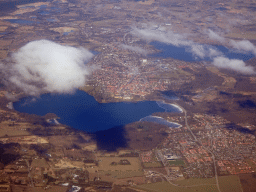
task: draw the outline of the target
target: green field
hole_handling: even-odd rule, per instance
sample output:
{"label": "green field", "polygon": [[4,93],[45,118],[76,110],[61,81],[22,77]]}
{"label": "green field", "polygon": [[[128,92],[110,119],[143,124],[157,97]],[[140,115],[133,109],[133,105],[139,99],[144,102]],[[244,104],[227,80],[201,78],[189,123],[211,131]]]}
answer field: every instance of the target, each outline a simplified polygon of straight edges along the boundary
{"label": "green field", "polygon": [[[180,186],[175,186],[167,182],[162,182],[147,184],[137,186],[137,188],[143,189],[150,192],[160,192],[158,191],[165,192],[215,192],[219,192],[217,188],[215,178],[202,179],[198,179],[190,178],[192,179],[187,179],[180,181],[174,182]],[[218,177],[219,179],[219,183],[221,192],[242,192],[242,190],[238,176],[232,176],[224,176]]]}
{"label": "green field", "polygon": [[180,166],[185,165],[184,161],[182,160],[171,160],[173,161],[169,161],[170,166],[171,165]]}

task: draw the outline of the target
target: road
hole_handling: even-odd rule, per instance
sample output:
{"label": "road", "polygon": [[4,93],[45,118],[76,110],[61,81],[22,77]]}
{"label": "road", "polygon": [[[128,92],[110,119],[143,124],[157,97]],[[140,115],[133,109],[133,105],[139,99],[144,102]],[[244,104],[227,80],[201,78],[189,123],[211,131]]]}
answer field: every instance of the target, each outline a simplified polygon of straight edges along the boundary
{"label": "road", "polygon": [[221,192],[219,185],[217,171],[216,162],[214,154],[210,150],[206,148],[202,145],[201,141],[198,140],[192,131],[188,124],[187,119],[187,112],[183,107],[179,106],[183,111],[184,113],[185,120],[185,124],[187,128],[190,132],[194,139],[196,141],[200,143],[203,149],[204,149],[212,155],[212,157],[214,165],[215,173],[216,185],[219,192]]}
{"label": "road", "polygon": [[27,159],[25,159],[26,164],[27,162],[28,170],[28,177],[29,177],[31,182],[31,186],[34,187],[33,179],[32,179],[30,171],[30,167],[29,163]]}

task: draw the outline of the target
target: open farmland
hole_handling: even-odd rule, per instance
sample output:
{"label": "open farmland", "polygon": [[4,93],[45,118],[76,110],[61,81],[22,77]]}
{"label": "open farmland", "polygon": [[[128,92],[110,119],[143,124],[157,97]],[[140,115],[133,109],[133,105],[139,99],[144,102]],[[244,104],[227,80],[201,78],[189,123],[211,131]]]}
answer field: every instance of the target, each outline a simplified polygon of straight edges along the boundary
{"label": "open farmland", "polygon": [[[175,186],[167,182],[162,182],[147,184],[141,185],[137,187],[152,192],[156,191],[169,192],[206,192],[204,191],[211,192],[218,192],[218,190],[216,184],[215,178],[201,179],[196,179],[190,178],[192,179],[187,179],[175,182],[175,184],[178,184],[178,186]],[[220,188],[222,192],[241,192],[242,190],[239,180],[238,176],[231,175],[233,176],[225,176],[219,177],[219,182]]]}
{"label": "open farmland", "polygon": [[150,168],[159,167],[163,167],[162,163],[158,161],[154,162],[144,162],[143,165],[145,168]]}
{"label": "open farmland", "polygon": [[256,191],[256,179],[255,174],[240,174],[239,176],[243,190],[244,192],[249,191]]}
{"label": "open farmland", "polygon": [[[27,190],[25,191],[30,192],[35,192],[33,191],[41,192],[45,192],[45,190],[41,187],[28,187],[20,185],[13,185],[12,187],[12,191],[15,192],[19,192]],[[66,192],[68,188],[69,187],[61,186],[52,186],[46,190],[48,191],[46,192],[57,192],[55,191],[62,192]]]}
{"label": "open farmland", "polygon": [[[140,162],[138,158],[134,157],[101,157],[97,160],[99,160],[99,165],[98,169],[100,173],[104,172],[104,174],[110,175],[113,177],[120,178],[124,178],[138,176],[142,176],[143,174],[142,168]],[[123,164],[119,163],[123,160],[124,160],[127,162],[128,160],[129,164]]]}
{"label": "open farmland", "polygon": [[169,161],[170,166],[171,165],[180,166],[185,165],[184,161],[182,160],[171,160],[173,161]]}
{"label": "open farmland", "polygon": [[104,171],[103,174],[111,177],[117,179],[131,178],[136,177],[140,177],[144,175],[145,174],[141,171],[124,171],[118,170],[120,171]]}
{"label": "open farmland", "polygon": [[225,176],[219,177],[219,183],[221,191],[226,192],[241,192],[243,191],[240,183],[239,177],[236,175],[232,175],[230,176]]}
{"label": "open farmland", "polygon": [[200,185],[192,187],[186,187],[180,186],[180,187],[169,184],[171,183],[165,182],[159,182],[155,183],[147,184],[137,186],[137,188],[145,190],[151,192],[161,191],[162,192],[206,192],[204,191],[211,192],[218,192],[217,187],[214,185]]}
{"label": "open farmland", "polygon": [[26,129],[26,128],[31,125],[28,123],[14,123],[10,121],[4,121],[0,123],[0,137],[7,136],[5,135],[12,136],[18,136],[31,135],[31,133],[29,133]]}
{"label": "open farmland", "polygon": [[[101,161],[99,163],[99,170],[102,171],[137,171],[141,171],[142,169],[139,159],[135,157],[101,157],[97,160]],[[113,162],[118,163],[122,160],[127,160],[131,163],[126,165],[122,165],[120,164],[114,165],[113,164],[112,166]]]}
{"label": "open farmland", "polygon": [[215,178],[200,179],[194,178],[189,178],[191,179],[187,179],[180,181],[175,182],[175,184],[177,184],[181,186],[190,186],[205,185],[215,185],[216,183]]}

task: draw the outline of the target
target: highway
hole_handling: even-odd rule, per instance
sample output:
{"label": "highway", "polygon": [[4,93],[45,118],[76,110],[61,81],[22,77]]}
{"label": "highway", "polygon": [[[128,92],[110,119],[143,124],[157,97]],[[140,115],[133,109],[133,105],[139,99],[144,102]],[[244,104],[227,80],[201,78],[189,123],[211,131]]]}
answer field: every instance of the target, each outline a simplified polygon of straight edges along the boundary
{"label": "highway", "polygon": [[194,139],[196,141],[200,143],[203,149],[204,149],[212,155],[212,157],[214,165],[215,173],[216,185],[219,192],[221,192],[219,185],[218,179],[217,170],[215,159],[215,158],[214,154],[210,150],[206,148],[202,145],[201,141],[198,140],[192,131],[188,124],[187,119],[187,112],[183,107],[179,106],[183,111],[184,113],[185,120],[185,124],[187,128],[190,132]]}
{"label": "highway", "polygon": [[27,162],[28,170],[28,177],[29,177],[31,182],[31,186],[34,187],[33,179],[32,179],[30,171],[30,167],[29,163],[27,159],[25,159],[26,164]]}

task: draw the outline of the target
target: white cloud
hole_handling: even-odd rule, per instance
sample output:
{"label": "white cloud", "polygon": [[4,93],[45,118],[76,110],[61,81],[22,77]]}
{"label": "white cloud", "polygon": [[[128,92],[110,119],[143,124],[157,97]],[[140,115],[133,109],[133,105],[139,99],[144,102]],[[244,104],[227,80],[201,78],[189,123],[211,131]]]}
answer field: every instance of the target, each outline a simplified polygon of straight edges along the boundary
{"label": "white cloud", "polygon": [[249,52],[255,55],[256,55],[256,46],[253,45],[250,41],[246,40],[237,41],[231,40],[228,41],[226,38],[222,37],[216,33],[209,29],[208,32],[209,39],[210,38],[216,40],[222,43],[228,42],[230,46],[237,50],[238,51],[245,52]]}
{"label": "white cloud", "polygon": [[83,48],[76,48],[74,47],[61,45],[51,41],[45,40],[41,40],[37,41],[33,41],[27,44],[21,48],[15,53],[10,57],[13,63],[12,66],[9,62],[8,68],[2,66],[2,70],[11,75],[8,77],[9,82],[15,85],[26,93],[32,95],[38,95],[44,92],[67,93],[73,92],[77,88],[84,85],[86,80],[86,75],[88,75],[89,71],[85,64],[87,61],[93,57],[93,54],[87,50]]}
{"label": "white cloud", "polygon": [[213,58],[214,57],[219,56],[223,55],[221,54],[223,53],[218,50],[214,48],[210,48],[212,47],[208,48],[208,53],[209,57]]}
{"label": "white cloud", "polygon": [[255,56],[256,54],[256,48],[251,42],[247,40],[237,41],[231,40],[230,43],[232,47],[240,51],[250,52],[254,54]]}
{"label": "white cloud", "polygon": [[191,47],[191,52],[195,55],[201,58],[201,59],[205,57],[206,55],[206,51],[203,45],[197,44],[192,44]]}
{"label": "white cloud", "polygon": [[224,41],[225,43],[225,38],[221,36],[209,29],[208,28],[208,32],[207,32],[210,39],[216,40],[223,43]]}
{"label": "white cloud", "polygon": [[244,62],[241,60],[233,59],[229,59],[225,57],[216,57],[215,59],[214,57],[213,63],[216,67],[228,69],[231,69],[238,72],[245,74],[255,74],[254,68],[251,66],[246,66]]}
{"label": "white cloud", "polygon": [[[246,66],[242,60],[233,59],[229,59],[223,56],[222,52],[212,46],[208,45],[204,45],[196,43],[191,40],[185,39],[185,36],[170,31],[162,30],[164,29],[159,30],[159,27],[153,27],[155,28],[145,26],[149,28],[143,29],[133,28],[132,34],[141,38],[150,41],[157,41],[173,45],[178,47],[181,46],[186,47],[186,51],[190,52],[197,58],[204,59],[209,58],[213,59],[213,64],[218,67],[223,68],[231,69],[244,74],[255,74],[253,66]],[[228,43],[234,48],[239,51],[247,52],[251,52],[256,55],[256,48],[251,42],[247,40],[237,41],[232,40],[228,41],[226,38],[222,37],[216,33],[209,29],[206,33],[210,38],[218,41],[222,43]]]}
{"label": "white cloud", "polygon": [[134,35],[146,40],[152,41],[156,41],[163,42],[169,44],[171,44],[177,46],[187,46],[191,44],[191,41],[185,40],[184,39],[182,35],[175,33],[174,33],[171,31],[164,31],[157,28],[158,29],[150,29],[152,28],[147,29],[143,29],[133,28],[134,29],[130,32]]}
{"label": "white cloud", "polygon": [[144,29],[133,28],[132,32],[131,32],[133,35],[149,41],[157,41],[173,45],[179,47],[186,47],[186,50],[190,52],[196,57],[198,57],[202,59],[208,57],[218,56],[222,53],[208,45],[204,45],[196,43],[191,40],[186,40],[185,36],[175,33],[172,31],[166,31],[159,27],[159,28],[154,27],[153,29],[149,27],[150,28]]}
{"label": "white cloud", "polygon": [[207,45],[203,45],[195,43],[190,45],[190,52],[194,54],[194,56],[201,58],[199,59],[212,58],[217,56],[221,56],[222,54],[223,53],[219,51],[215,48],[211,46]]}

